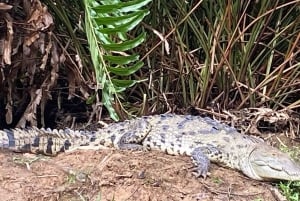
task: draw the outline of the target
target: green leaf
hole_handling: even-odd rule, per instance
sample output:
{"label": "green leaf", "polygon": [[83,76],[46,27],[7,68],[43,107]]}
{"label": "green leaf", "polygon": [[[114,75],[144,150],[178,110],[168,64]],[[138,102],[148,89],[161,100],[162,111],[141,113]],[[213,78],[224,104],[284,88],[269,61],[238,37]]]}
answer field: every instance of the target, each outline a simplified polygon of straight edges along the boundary
{"label": "green leaf", "polygon": [[113,82],[114,86],[124,88],[132,87],[133,85],[137,83],[137,81],[135,80],[124,80],[116,79],[112,79],[112,84]]}
{"label": "green leaf", "polygon": [[145,16],[149,14],[149,11],[145,11],[147,12],[141,12],[134,17],[132,18],[126,23],[119,25],[114,26],[116,27],[108,28],[99,28],[98,31],[105,34],[111,34],[119,32],[127,32],[131,30],[135,27],[142,21]]}
{"label": "green leaf", "polygon": [[104,59],[114,64],[122,65],[129,64],[129,63],[137,61],[139,59],[139,55],[135,54],[134,55],[124,56],[119,56],[103,55],[103,57]]}
{"label": "green leaf", "polygon": [[[140,10],[140,8],[149,3],[152,0],[138,0],[123,2],[120,0],[103,0],[101,1],[85,0],[85,17],[86,31],[93,64],[96,73],[97,85],[97,89],[102,89],[102,103],[108,111],[112,119],[118,120],[118,116],[113,107],[113,102],[117,101],[121,104],[119,99],[120,93],[140,81],[132,80],[127,80],[127,78],[123,78],[123,76],[128,76],[134,73],[143,66],[143,62],[138,61],[140,55],[136,54],[130,55],[124,51],[131,50],[139,45],[144,41],[146,36],[145,32],[141,33],[138,37],[128,40],[127,36],[129,31],[135,28],[149,12],[148,10]],[[97,91],[94,96],[89,99],[88,104],[95,100]],[[110,67],[113,65],[118,65],[118,67]],[[130,63],[137,62],[133,65]],[[115,55],[117,51],[119,55]],[[114,78],[118,75],[118,79]],[[132,67],[126,67],[126,65],[130,66]]]}
{"label": "green leaf", "polygon": [[135,18],[141,15],[148,13],[148,11],[146,10],[143,10],[135,12],[129,14],[118,16],[112,16],[96,17],[94,18],[97,25],[116,25],[120,25],[128,23]]}
{"label": "green leaf", "polygon": [[102,44],[102,47],[107,50],[116,51],[124,51],[132,49],[136,47],[142,43],[145,39],[146,37],[146,33],[141,33],[139,36],[134,39],[130,40],[120,43],[114,43],[106,44]]}
{"label": "green leaf", "polygon": [[120,2],[112,4],[111,5],[111,1],[107,0],[109,1],[100,1],[103,5],[96,6],[92,8],[94,10],[101,13],[107,13],[126,12],[131,12],[136,11],[140,8],[146,5],[153,0],[139,0],[124,2]]}
{"label": "green leaf", "polygon": [[144,64],[143,62],[137,62],[136,64],[131,67],[124,68],[118,67],[108,67],[108,70],[113,73],[120,76],[126,76],[130,75],[134,73],[141,68]]}
{"label": "green leaf", "polygon": [[115,87],[116,93],[119,93],[127,89],[128,88],[133,86],[138,83],[145,81],[146,80],[124,80],[116,79],[112,79],[112,83],[113,83]]}
{"label": "green leaf", "polygon": [[115,110],[112,105],[113,97],[112,99],[113,95],[107,90],[109,90],[108,86],[107,88],[104,88],[102,92],[102,100],[103,104],[108,111],[110,115],[110,116],[114,121],[118,121],[119,119],[118,115],[116,114]]}

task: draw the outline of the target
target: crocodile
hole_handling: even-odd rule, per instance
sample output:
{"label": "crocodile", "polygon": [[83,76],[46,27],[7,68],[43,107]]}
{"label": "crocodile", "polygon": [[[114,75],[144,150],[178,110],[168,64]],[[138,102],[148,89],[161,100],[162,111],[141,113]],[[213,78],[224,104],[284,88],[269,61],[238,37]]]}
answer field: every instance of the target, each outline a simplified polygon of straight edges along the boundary
{"label": "crocodile", "polygon": [[100,147],[114,147],[115,149],[144,150],[157,150],[165,152],[172,155],[186,155],[191,157],[195,165],[194,172],[197,177],[206,177],[208,174],[210,162],[216,163],[230,168],[237,169],[247,176],[253,179],[266,181],[273,180],[288,180],[293,181],[300,180],[300,165],[285,153],[276,148],[271,146],[258,137],[241,134],[234,128],[207,117],[194,116],[188,115],[162,114],[161,115],[145,116],[121,122],[112,123],[103,128],[94,131],[65,129],[40,129],[35,127],[23,129],[0,130],[0,149],[7,149],[19,152],[23,152],[40,153],[46,155],[54,156],[61,152],[82,148],[93,149]]}

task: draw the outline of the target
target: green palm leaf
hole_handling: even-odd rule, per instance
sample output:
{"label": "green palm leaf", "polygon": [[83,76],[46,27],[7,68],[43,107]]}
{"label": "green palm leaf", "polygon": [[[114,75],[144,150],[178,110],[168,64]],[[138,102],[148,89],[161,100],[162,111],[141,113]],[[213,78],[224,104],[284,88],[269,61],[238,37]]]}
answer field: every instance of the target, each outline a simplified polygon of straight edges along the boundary
{"label": "green palm leaf", "polygon": [[112,105],[115,100],[119,101],[118,94],[124,91],[138,82],[135,80],[131,80],[129,76],[133,74],[143,66],[143,62],[138,61],[140,55],[136,54],[130,55],[127,51],[131,50],[141,44],[145,40],[146,34],[142,33],[135,38],[129,40],[126,34],[137,26],[149,12],[147,9],[140,9],[152,1],[150,0],[136,0],[124,2],[117,0],[105,0],[101,1],[91,0],[85,0],[85,27],[94,68],[95,68],[97,83],[97,89],[102,89],[102,102],[109,112],[112,119],[117,120],[119,119]]}

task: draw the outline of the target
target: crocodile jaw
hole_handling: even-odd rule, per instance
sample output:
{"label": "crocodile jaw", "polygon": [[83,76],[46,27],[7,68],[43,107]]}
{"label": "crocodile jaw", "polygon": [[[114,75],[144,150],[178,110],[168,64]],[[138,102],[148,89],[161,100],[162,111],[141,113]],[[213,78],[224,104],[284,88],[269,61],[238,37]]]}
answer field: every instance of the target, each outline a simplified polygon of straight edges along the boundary
{"label": "crocodile jaw", "polygon": [[248,161],[244,166],[242,171],[248,176],[254,179],[261,180],[288,180],[292,181],[299,180],[300,182],[300,164],[298,164],[294,161],[286,154],[273,147],[262,144],[258,144],[252,151],[249,156]]}

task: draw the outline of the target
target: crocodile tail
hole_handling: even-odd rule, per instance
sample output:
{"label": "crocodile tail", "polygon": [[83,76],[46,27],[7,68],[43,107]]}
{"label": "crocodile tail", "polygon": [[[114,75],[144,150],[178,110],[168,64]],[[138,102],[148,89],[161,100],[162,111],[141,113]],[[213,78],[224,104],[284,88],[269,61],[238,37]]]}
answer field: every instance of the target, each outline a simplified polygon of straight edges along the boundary
{"label": "crocodile tail", "polygon": [[64,152],[73,148],[76,147],[88,145],[94,141],[95,141],[95,132],[88,131],[84,131],[67,129],[39,129],[35,127],[31,127],[33,128],[4,130],[0,130],[0,148],[8,149],[17,152],[42,153],[41,154],[53,156],[57,155],[60,152]]}

